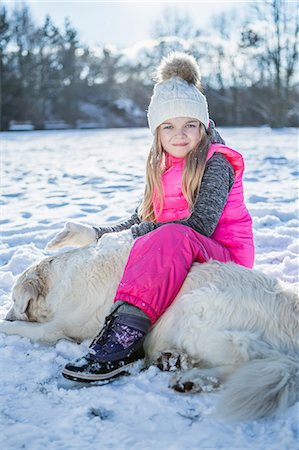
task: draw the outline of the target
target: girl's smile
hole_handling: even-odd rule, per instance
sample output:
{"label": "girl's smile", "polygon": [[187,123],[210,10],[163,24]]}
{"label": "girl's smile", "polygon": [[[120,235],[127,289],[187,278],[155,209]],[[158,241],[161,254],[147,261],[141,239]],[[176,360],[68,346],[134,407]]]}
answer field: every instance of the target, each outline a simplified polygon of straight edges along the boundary
{"label": "girl's smile", "polygon": [[171,155],[177,157],[184,157],[199,144],[200,139],[199,126],[199,121],[195,119],[188,117],[177,117],[166,121],[161,124],[159,129],[160,133],[161,144],[164,150]]}

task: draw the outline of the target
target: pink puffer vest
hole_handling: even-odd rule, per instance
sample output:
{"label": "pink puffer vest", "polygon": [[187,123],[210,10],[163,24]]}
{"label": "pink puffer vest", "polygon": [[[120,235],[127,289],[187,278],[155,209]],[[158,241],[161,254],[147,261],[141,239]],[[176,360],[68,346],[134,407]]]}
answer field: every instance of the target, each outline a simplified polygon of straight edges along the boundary
{"label": "pink puffer vest", "polygon": [[[230,191],[227,202],[214,232],[210,237],[230,250],[233,261],[241,265],[252,268],[254,260],[254,248],[252,228],[252,220],[244,203],[244,199],[242,179],[244,168],[244,163],[242,155],[236,151],[224,145],[218,144],[212,144],[209,149],[207,160],[216,152],[222,153],[228,160],[234,168],[234,183]],[[173,157],[169,155],[167,160],[166,169],[163,175],[162,180],[164,195],[164,205],[162,211],[159,212],[159,202],[156,196],[154,198],[154,210],[157,222],[169,222],[175,220],[181,220],[189,217],[190,213],[187,201],[182,192],[181,185],[182,175],[185,164],[185,159]]]}
{"label": "pink puffer vest", "polygon": [[179,158],[167,154],[166,159],[166,169],[162,177],[162,182],[164,197],[164,202],[163,209],[159,211],[160,204],[157,195],[154,196],[153,204],[155,216],[158,222],[166,222],[183,219],[189,216],[190,214],[188,203],[183,194],[181,186],[182,175],[185,165],[185,158]]}

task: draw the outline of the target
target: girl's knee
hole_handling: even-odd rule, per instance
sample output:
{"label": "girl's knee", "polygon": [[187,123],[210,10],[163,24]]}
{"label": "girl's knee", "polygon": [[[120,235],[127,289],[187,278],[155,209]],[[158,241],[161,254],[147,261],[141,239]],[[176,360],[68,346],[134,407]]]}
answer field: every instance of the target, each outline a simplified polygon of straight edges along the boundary
{"label": "girl's knee", "polygon": [[187,239],[189,240],[192,235],[193,235],[194,231],[189,227],[184,225],[169,223],[171,224],[166,224],[162,226],[150,233],[152,235],[150,239],[157,240],[157,239],[161,242],[175,242]]}
{"label": "girl's knee", "polygon": [[155,230],[140,237],[134,242],[134,247],[141,247],[145,245],[150,246],[154,245],[165,246],[170,246],[177,245],[178,242],[187,240],[188,242],[192,240],[192,238],[196,232],[191,228],[185,225],[169,223],[161,226]]}
{"label": "girl's knee", "polygon": [[155,232],[159,232],[160,234],[181,236],[181,235],[185,236],[191,234],[192,234],[193,230],[189,227],[185,225],[172,223],[170,223],[162,226],[158,228]]}

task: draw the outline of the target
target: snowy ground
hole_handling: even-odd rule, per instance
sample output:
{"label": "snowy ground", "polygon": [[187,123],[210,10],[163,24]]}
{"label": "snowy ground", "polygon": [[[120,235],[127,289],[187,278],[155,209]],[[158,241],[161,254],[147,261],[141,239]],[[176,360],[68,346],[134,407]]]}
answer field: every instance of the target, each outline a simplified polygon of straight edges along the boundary
{"label": "snowy ground", "polygon": [[[155,368],[99,386],[86,387],[64,380],[60,374],[62,367],[72,358],[85,352],[88,342],[79,345],[62,340],[54,347],[32,344],[28,339],[0,334],[1,359],[0,420],[0,447],[4,450],[28,449],[33,450],[113,449],[136,450],[156,449],[160,450],[217,449],[295,450],[299,446],[298,403],[276,419],[234,424],[219,420],[213,416],[218,394],[182,395],[169,390],[167,386],[169,374],[160,372]],[[1,181],[0,308],[0,316],[4,315],[9,306],[11,285],[24,269],[45,255],[44,246],[68,219],[93,224],[111,223],[130,214],[137,205],[143,190],[145,158],[152,139],[147,129],[114,130],[1,133],[2,176]],[[266,128],[228,128],[220,130],[227,143],[243,153],[246,165],[244,182],[248,207],[253,217],[256,248],[256,268],[298,286],[298,246],[297,177],[298,129],[271,130]]]}

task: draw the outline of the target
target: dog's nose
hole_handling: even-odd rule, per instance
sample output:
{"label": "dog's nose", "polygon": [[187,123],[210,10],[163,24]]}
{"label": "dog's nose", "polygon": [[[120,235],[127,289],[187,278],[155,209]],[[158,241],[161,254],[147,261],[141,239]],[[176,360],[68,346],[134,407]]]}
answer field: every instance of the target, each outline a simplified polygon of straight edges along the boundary
{"label": "dog's nose", "polygon": [[4,319],[4,320],[9,321],[15,321],[16,319],[13,308],[12,306],[6,315]]}

